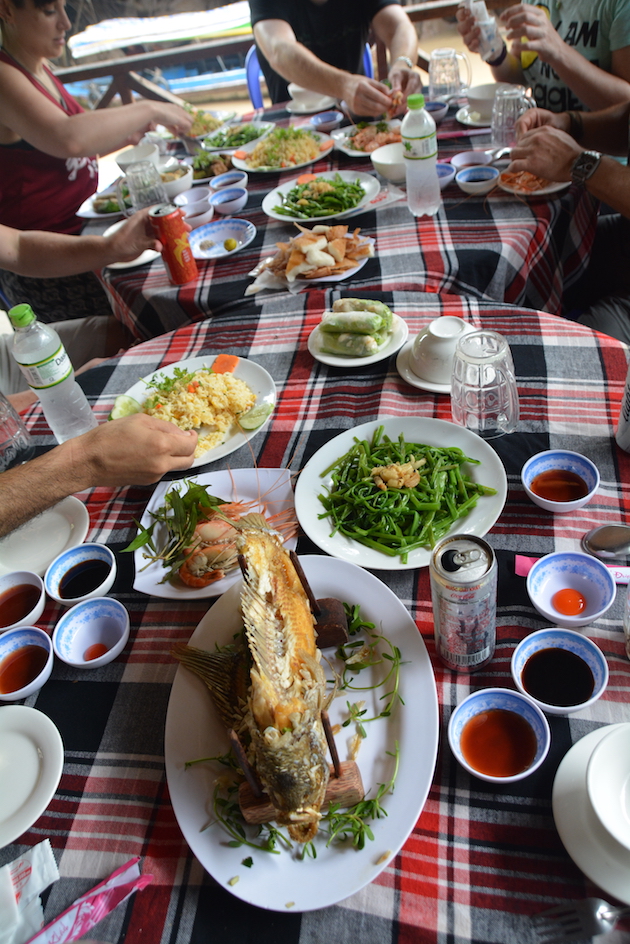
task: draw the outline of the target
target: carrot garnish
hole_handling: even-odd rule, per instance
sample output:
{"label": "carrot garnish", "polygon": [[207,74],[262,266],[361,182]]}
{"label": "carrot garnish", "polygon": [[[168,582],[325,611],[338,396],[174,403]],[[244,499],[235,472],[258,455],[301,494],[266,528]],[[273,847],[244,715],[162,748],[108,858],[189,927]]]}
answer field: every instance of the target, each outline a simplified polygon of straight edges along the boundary
{"label": "carrot garnish", "polygon": [[213,373],[230,373],[235,371],[239,361],[239,356],[222,353],[217,356],[212,366]]}

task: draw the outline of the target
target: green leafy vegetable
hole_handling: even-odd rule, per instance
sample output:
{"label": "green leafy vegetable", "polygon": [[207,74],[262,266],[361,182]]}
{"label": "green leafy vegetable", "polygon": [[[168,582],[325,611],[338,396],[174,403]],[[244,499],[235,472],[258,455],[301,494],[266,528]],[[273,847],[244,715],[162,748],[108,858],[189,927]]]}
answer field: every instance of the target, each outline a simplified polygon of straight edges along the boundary
{"label": "green leafy vegetable", "polygon": [[331,179],[318,177],[313,181],[297,185],[285,194],[281,194],[282,203],[274,207],[274,211],[280,214],[305,219],[334,215],[356,207],[365,195],[365,189],[358,179],[353,182],[345,182],[338,173]]}

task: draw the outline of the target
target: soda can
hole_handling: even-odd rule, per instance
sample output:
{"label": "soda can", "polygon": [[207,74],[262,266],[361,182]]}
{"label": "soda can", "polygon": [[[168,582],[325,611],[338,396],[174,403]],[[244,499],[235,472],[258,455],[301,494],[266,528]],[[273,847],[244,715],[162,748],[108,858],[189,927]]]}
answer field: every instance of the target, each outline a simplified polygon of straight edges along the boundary
{"label": "soda can", "polygon": [[496,639],[497,566],[494,552],[488,543],[474,535],[454,535],[444,539],[434,547],[430,563],[430,573],[436,652],[448,667],[457,671],[474,671],[489,662],[494,654]]}
{"label": "soda can", "polygon": [[189,243],[188,232],[184,224],[184,218],[179,208],[172,204],[161,204],[149,210],[149,217],[154,230],[163,247],[162,252],[163,260],[172,284],[181,285],[196,278],[198,274],[197,265]]}
{"label": "soda can", "polygon": [[630,366],[627,373],[624,392],[618,422],[616,433],[616,441],[620,448],[630,453]]}

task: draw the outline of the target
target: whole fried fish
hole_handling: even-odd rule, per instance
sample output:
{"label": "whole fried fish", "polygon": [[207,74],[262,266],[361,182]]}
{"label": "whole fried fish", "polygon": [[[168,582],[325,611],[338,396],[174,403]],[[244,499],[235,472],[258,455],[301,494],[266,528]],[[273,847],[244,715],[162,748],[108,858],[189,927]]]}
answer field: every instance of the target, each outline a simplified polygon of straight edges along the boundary
{"label": "whole fried fish", "polygon": [[[242,659],[225,653],[201,653],[188,647],[179,647],[174,654],[186,665],[201,676],[209,687],[226,727],[245,728],[250,738],[249,754],[257,774],[276,811],[277,824],[287,825],[290,837],[299,842],[309,842],[317,832],[329,774],[321,712],[326,705],[326,684],[315,639],[314,622],[307,597],[289,555],[274,532],[254,529],[242,529],[237,539],[237,545],[247,564],[241,601],[247,649]],[[238,696],[237,678],[247,663],[249,658],[249,687],[246,699]]]}

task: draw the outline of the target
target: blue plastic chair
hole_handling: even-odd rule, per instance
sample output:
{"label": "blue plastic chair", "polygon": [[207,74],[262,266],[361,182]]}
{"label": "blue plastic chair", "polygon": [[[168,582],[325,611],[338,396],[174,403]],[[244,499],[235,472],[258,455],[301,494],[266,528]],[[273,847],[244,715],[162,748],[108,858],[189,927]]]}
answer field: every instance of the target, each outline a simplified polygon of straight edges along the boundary
{"label": "blue plastic chair", "polygon": [[[252,45],[247,52],[245,60],[245,70],[249,96],[253,107],[257,109],[263,107],[263,100],[261,88],[261,80],[262,74],[258,60],[256,46]],[[374,78],[374,70],[370,46],[367,42],[365,46],[363,59],[364,73],[368,78]]]}

